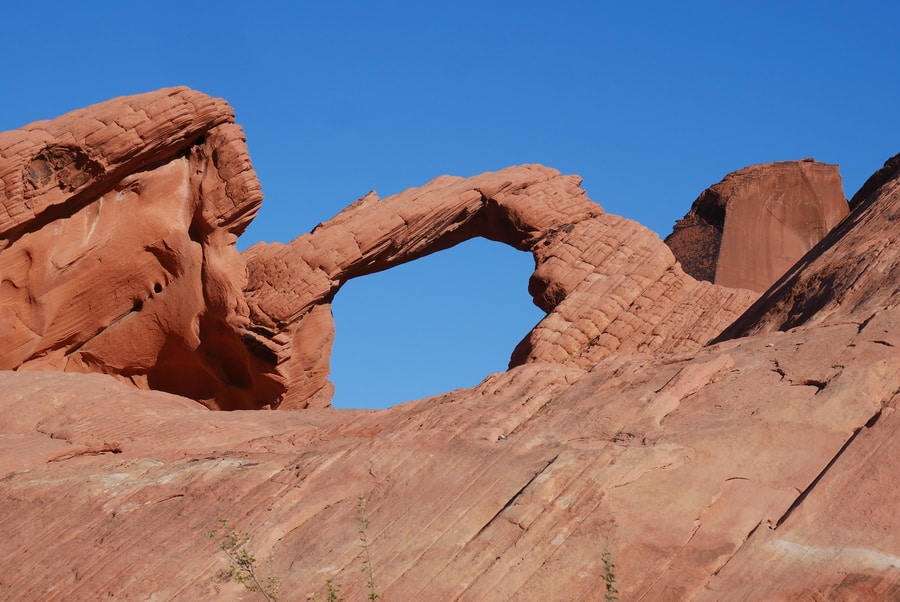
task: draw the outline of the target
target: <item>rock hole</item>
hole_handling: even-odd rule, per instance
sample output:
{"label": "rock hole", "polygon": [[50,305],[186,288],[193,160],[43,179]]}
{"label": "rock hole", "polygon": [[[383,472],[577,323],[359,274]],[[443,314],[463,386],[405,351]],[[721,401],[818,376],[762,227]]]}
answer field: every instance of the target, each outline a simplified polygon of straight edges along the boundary
{"label": "rock hole", "polygon": [[141,300],[135,300],[132,307],[132,312],[138,312],[142,310],[143,305],[143,301]]}
{"label": "rock hole", "polygon": [[153,289],[154,293],[157,294],[161,293],[163,290],[163,285],[160,283],[155,283]]}
{"label": "rock hole", "polygon": [[25,170],[23,183],[26,197],[55,184],[64,191],[71,192],[100,177],[104,172],[103,167],[88,156],[84,150],[76,146],[62,145],[46,147],[34,157]]}
{"label": "rock hole", "polygon": [[385,408],[399,403],[476,385],[489,374],[506,370],[513,349],[545,314],[534,305],[527,291],[528,280],[535,267],[532,255],[502,244],[479,238],[467,241],[455,247],[379,273],[354,279],[346,283],[336,295],[332,307],[335,320],[335,338],[331,361],[330,380],[336,385],[332,404],[337,408]]}

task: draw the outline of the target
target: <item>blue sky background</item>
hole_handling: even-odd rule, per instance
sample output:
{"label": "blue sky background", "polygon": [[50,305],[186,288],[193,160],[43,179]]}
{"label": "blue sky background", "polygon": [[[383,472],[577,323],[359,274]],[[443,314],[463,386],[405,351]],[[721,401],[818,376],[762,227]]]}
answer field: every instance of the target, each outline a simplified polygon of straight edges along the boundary
{"label": "blue sky background", "polygon": [[[226,99],[234,106],[267,198],[260,215],[241,240],[241,249],[261,240],[286,242],[326,220],[372,188],[384,197],[444,174],[467,176],[519,163],[540,163],[582,176],[589,196],[609,211],[634,219],[665,236],[702,190],[732,171],[754,163],[810,157],[840,165],[848,197],[889,157],[900,152],[899,2],[694,2],[530,1],[216,2],[158,0],[149,4],[116,1],[15,3],[4,6],[0,131],[114,97],[182,84]],[[334,306],[337,329],[332,371],[338,407],[381,407],[478,383],[488,373],[505,369],[512,348],[541,317],[525,290],[533,264],[530,256],[480,239],[388,272],[351,281],[337,295]]]}

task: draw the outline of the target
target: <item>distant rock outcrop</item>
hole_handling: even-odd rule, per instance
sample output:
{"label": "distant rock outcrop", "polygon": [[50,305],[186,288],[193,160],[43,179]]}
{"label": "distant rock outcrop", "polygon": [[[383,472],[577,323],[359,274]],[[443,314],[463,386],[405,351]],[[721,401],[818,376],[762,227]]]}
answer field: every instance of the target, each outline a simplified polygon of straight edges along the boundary
{"label": "distant rock outcrop", "polygon": [[683,219],[677,222],[672,233],[665,240],[686,272],[696,278],[729,287],[742,288],[763,292],[810,249],[849,212],[837,166],[806,159],[801,161],[778,162],[751,166],[729,174],[720,182],[704,191],[697,199]]}
{"label": "distant rock outcrop", "polygon": [[835,314],[865,322],[876,321],[883,311],[900,306],[900,229],[900,165],[895,157],[873,176],[853,198],[853,213],[834,229],[808,254],[799,261],[738,320],[722,333],[720,340],[753,334],[788,330],[803,325],[825,321]]}

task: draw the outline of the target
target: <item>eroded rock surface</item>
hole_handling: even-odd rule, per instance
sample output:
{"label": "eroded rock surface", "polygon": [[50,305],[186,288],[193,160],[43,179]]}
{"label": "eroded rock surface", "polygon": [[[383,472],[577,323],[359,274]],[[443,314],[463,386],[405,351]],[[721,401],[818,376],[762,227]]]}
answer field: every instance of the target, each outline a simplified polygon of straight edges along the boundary
{"label": "eroded rock surface", "polygon": [[900,246],[900,166],[894,158],[864,185],[860,194],[854,195],[854,211],[809,253],[798,262],[748,311],[721,335],[722,340],[748,334],[788,330],[803,324],[827,320],[833,313],[879,324],[881,310],[896,307],[900,301],[900,255],[897,251]]}
{"label": "eroded rock surface", "polygon": [[234,243],[258,210],[262,196],[242,135],[226,102],[183,88],[175,88],[113,100],[0,135],[0,324],[5,342],[0,352],[0,369],[111,373],[139,387],[165,390],[190,397],[216,408],[258,407],[259,391],[270,386],[242,339],[253,336],[242,292],[247,272]]}
{"label": "eroded rock surface", "polygon": [[791,330],[745,337],[676,356],[613,353],[589,369],[536,361],[490,377],[479,386],[374,412],[310,409],[299,412],[211,412],[181,397],[130,389],[105,376],[50,373],[0,373],[0,480],[0,533],[9,549],[1,560],[0,596],[29,599],[254,599],[220,574],[229,565],[214,541],[203,536],[223,516],[251,535],[256,555],[275,559],[263,569],[281,577],[283,600],[324,593],[326,578],[340,584],[347,599],[363,599],[367,593],[359,555],[357,499],[367,497],[369,546],[378,591],[387,599],[462,600],[594,599],[605,591],[603,552],[611,553],[621,600],[789,600],[815,596],[846,601],[896,598],[900,591],[900,532],[897,447],[900,360],[893,342],[900,331],[900,312],[894,306],[865,323],[837,313]]}
{"label": "eroded rock surface", "polygon": [[579,179],[539,165],[525,165],[464,179],[446,176],[380,201],[372,192],[326,223],[288,244],[256,245],[246,252],[249,274],[247,297],[253,321],[269,334],[269,349],[278,356],[276,373],[283,378],[285,393],[280,407],[324,406],[330,403],[331,387],[326,378],[334,328],[329,304],[342,284],[351,278],[384,270],[480,235],[534,255],[536,267],[528,286],[535,303],[548,314],[513,351],[510,366],[543,361],[584,368],[613,353],[662,353],[697,350],[738,316],[757,296],[750,291],[730,289],[695,280],[683,272],[666,246],[652,232],[633,221],[606,213],[584,195]]}
{"label": "eroded rock surface", "polygon": [[696,278],[729,287],[743,288],[763,292],[820,240],[848,213],[848,205],[844,196],[838,166],[807,160],[779,162],[751,166],[729,174],[721,181],[703,192],[665,240],[686,271]]}
{"label": "eroded rock surface", "polygon": [[[900,211],[900,175],[889,162],[854,200],[852,213],[712,344],[705,345],[718,311],[738,311],[756,296],[686,277],[660,241],[632,222],[605,214],[585,197],[575,178],[539,166],[523,166],[471,179],[444,178],[381,202],[371,195],[290,245],[260,245],[247,253],[246,306],[233,238],[257,206],[235,200],[259,198],[239,134],[220,102],[178,88],[140,98],[149,106],[164,106],[182,133],[150,145],[151,163],[70,140],[63,150],[41,137],[53,121],[0,137],[0,174],[9,202],[0,261],[0,318],[11,342],[0,356],[21,366],[18,372],[0,371],[0,516],[0,598],[20,600],[251,600],[257,596],[223,577],[228,561],[207,533],[223,517],[249,533],[262,569],[281,578],[283,600],[325,596],[325,579],[339,583],[347,600],[366,598],[356,501],[367,498],[368,538],[377,591],[387,600],[585,600],[603,597],[608,579],[601,558],[609,551],[621,600],[891,600],[900,598],[900,420],[900,243],[893,227]],[[346,279],[421,256],[479,234],[535,255],[531,294],[549,315],[516,350],[510,371],[488,376],[479,386],[378,411],[214,412],[183,396],[134,389],[189,367],[185,390],[212,382],[210,408],[229,398],[237,408],[261,390],[290,407],[326,405],[331,296]],[[109,220],[135,212],[148,224],[133,246],[113,247],[136,262],[130,274],[122,258],[97,253]],[[110,306],[127,315],[99,318],[86,337],[69,312]],[[78,277],[111,276],[118,289],[100,283],[97,300]],[[57,248],[36,236],[46,229],[70,243]],[[135,98],[112,101],[138,112]],[[243,181],[243,192],[227,191],[231,181]],[[220,126],[227,144],[215,145]],[[119,372],[117,361],[137,365]]]}

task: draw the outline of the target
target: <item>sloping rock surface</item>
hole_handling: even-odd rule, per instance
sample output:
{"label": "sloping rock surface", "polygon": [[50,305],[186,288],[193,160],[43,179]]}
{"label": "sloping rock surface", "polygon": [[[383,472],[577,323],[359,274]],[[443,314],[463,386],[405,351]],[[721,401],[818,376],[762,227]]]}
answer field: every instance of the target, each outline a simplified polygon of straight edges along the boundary
{"label": "sloping rock surface", "polygon": [[220,576],[227,559],[204,534],[222,516],[250,534],[258,557],[273,553],[273,563],[260,566],[282,578],[282,599],[299,600],[323,590],[327,577],[341,584],[348,599],[365,598],[355,511],[358,495],[367,497],[370,548],[378,589],[388,600],[594,600],[606,590],[602,554],[611,553],[621,600],[792,600],[811,595],[833,600],[895,599],[900,592],[897,457],[900,360],[895,348],[900,317],[894,307],[868,323],[835,320],[812,327],[727,341],[689,354],[662,357],[622,354],[608,357],[590,370],[534,362],[488,378],[482,385],[376,412],[309,410],[298,412],[211,412],[183,398],[129,389],[106,376],[51,373],[1,373],[2,407],[0,530],[8,548],[1,563],[0,596],[11,599],[126,599],[189,600],[255,599]]}
{"label": "sloping rock surface", "polygon": [[[404,194],[423,203],[366,199],[289,245],[258,246],[248,253],[247,308],[217,314],[222,342],[242,341],[236,364],[254,377],[235,389],[259,391],[263,377],[277,396],[304,385],[312,398],[325,399],[328,387],[304,381],[285,368],[327,362],[328,295],[347,278],[457,243],[468,235],[488,235],[536,255],[532,293],[552,322],[538,328],[515,351],[511,369],[466,389],[377,411],[215,412],[185,397],[135,388],[141,377],[23,369],[0,372],[0,532],[7,548],[0,558],[0,600],[256,600],[224,574],[229,562],[206,532],[222,517],[249,534],[262,571],[280,576],[282,601],[325,595],[326,578],[340,584],[347,600],[366,599],[356,502],[366,498],[369,550],[378,592],[387,600],[592,600],[604,597],[608,580],[602,557],[611,555],[620,600],[891,600],[900,598],[900,463],[897,405],[900,401],[900,246],[892,228],[900,201],[900,174],[883,170],[849,216],[713,343],[703,345],[716,309],[750,304],[755,295],[696,281],[684,274],[659,240],[588,202],[574,179],[534,165],[469,179],[444,178]],[[8,173],[76,194],[21,204],[25,226],[10,226],[0,259],[3,294],[17,295],[35,270],[19,264],[43,248],[56,279],[82,264],[57,260],[52,247],[22,244],[46,229],[81,223],[82,216],[55,224],[55,213],[79,216],[70,199],[101,212],[116,199],[82,179],[87,160],[41,149],[43,141],[27,150]],[[134,209],[162,202],[206,212],[202,185],[187,206],[170,198],[172,190],[191,190],[192,158],[209,140],[209,132],[148,171],[165,184]],[[29,355],[23,368],[89,366],[73,360],[92,340],[69,347],[65,336],[60,351]],[[186,346],[169,367],[226,366],[221,356]],[[206,226],[189,229],[187,248],[206,263]],[[20,296],[1,304],[9,331],[24,315]],[[196,304],[184,304],[188,324],[202,302],[217,308],[202,278]],[[178,333],[183,324],[159,309],[159,320]],[[366,226],[385,227],[395,213],[404,224],[367,234]],[[565,333],[598,331],[595,344]],[[180,103],[189,90],[156,93]],[[239,217],[219,235],[230,241]],[[103,170],[114,165],[84,151]],[[630,302],[636,283],[647,285]]]}
{"label": "sloping rock surface", "polygon": [[838,166],[806,160],[754,165],[729,174],[721,181],[703,192],[665,240],[688,274],[696,278],[725,286],[764,292],[848,213],[848,205],[844,196]]}

